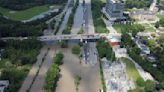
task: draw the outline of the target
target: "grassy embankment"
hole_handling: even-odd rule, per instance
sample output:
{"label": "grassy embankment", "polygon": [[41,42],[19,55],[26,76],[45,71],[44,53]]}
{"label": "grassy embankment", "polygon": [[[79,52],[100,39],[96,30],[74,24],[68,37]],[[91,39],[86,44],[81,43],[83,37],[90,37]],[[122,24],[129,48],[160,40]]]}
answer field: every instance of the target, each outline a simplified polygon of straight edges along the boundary
{"label": "grassy embankment", "polygon": [[[43,6],[38,6],[31,8],[19,11],[15,11],[8,9],[0,7],[0,13],[1,13],[5,16],[11,18],[9,19],[18,20],[26,20],[32,18],[32,17],[42,13],[43,12],[47,11],[48,9],[49,11],[49,6],[51,5],[41,5]],[[62,6],[58,5],[55,5],[55,8],[59,8]]]}
{"label": "grassy embankment", "polygon": [[[127,24],[128,25],[122,24],[114,24],[113,26],[116,30],[117,32],[121,33],[122,29],[127,28],[129,28],[133,25]],[[144,28],[144,32],[155,32],[155,29],[148,24],[142,24],[142,25]]]}
{"label": "grassy embankment", "polygon": [[128,75],[134,82],[137,81],[138,78],[142,78],[136,68],[132,61],[126,58],[121,58],[122,61],[124,61],[122,62],[126,64],[126,71]]}

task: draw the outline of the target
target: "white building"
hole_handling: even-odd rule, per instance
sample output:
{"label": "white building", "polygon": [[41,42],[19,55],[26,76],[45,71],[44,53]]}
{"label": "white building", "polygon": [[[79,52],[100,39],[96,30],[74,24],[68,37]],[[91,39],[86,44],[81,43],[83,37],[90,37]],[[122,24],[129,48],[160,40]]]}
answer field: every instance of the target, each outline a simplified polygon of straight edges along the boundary
{"label": "white building", "polygon": [[123,0],[107,0],[106,9],[107,14],[108,13],[111,18],[113,18],[122,19],[123,17],[124,5],[125,5]]}
{"label": "white building", "polygon": [[9,81],[7,80],[0,80],[0,92],[4,92],[5,88],[7,88],[9,84]]}

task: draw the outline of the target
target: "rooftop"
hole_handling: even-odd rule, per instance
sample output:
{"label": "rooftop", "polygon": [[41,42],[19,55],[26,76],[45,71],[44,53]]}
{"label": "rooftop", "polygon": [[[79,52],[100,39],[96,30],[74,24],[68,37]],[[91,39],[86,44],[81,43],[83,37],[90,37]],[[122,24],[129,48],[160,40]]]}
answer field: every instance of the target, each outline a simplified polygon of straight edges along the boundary
{"label": "rooftop", "polygon": [[123,3],[123,0],[110,0],[114,3]]}

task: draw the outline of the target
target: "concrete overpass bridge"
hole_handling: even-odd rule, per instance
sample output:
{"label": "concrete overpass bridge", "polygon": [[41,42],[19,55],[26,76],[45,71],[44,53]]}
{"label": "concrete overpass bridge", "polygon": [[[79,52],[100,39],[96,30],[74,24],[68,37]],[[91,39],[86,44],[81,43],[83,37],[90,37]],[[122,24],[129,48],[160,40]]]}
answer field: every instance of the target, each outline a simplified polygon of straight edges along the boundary
{"label": "concrete overpass bridge", "polygon": [[[106,37],[110,35],[111,36],[116,36],[121,34],[117,33],[95,33],[93,34],[67,34],[59,35],[55,35],[41,36],[37,38],[39,40],[43,42],[50,41],[55,41],[70,40],[80,40],[82,42],[84,40],[95,40],[99,39],[103,37]],[[29,39],[29,37],[6,37],[4,38],[0,38],[3,40],[12,40],[10,39],[15,40],[22,40]]]}

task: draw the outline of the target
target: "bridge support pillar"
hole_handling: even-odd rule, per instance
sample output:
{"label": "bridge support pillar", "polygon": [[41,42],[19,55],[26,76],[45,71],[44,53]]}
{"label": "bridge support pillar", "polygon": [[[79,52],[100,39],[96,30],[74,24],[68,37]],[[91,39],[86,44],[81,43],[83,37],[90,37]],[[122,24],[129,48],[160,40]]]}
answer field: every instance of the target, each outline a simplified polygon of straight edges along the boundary
{"label": "bridge support pillar", "polygon": [[80,42],[83,42],[83,39],[80,39]]}
{"label": "bridge support pillar", "polygon": [[60,38],[59,42],[63,41],[61,40]]}
{"label": "bridge support pillar", "polygon": [[85,43],[87,43],[87,40],[85,40]]}

